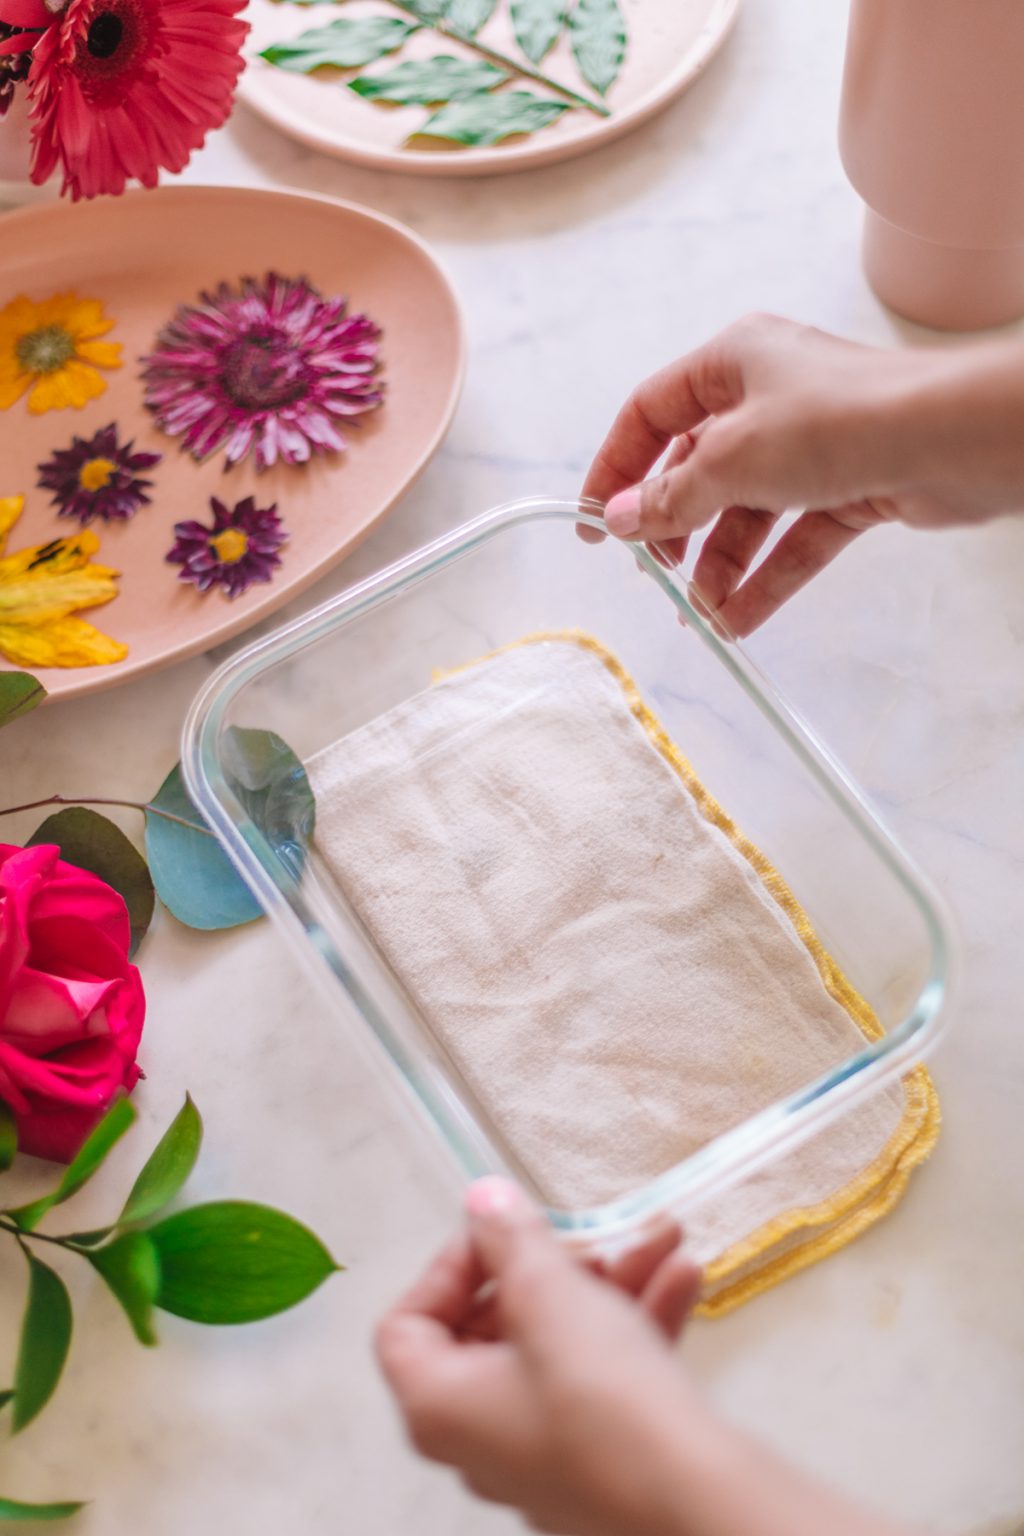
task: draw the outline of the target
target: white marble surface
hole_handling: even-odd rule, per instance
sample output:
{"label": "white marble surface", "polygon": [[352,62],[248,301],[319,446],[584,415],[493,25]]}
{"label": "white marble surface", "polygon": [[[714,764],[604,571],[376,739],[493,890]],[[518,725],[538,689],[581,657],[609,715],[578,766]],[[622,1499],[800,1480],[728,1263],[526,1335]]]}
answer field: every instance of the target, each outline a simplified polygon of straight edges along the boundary
{"label": "white marble surface", "polygon": [[[935,538],[889,530],[868,535],[750,647],[860,777],[958,911],[968,966],[957,1024],[934,1062],[946,1112],[942,1144],[897,1213],[852,1248],[722,1322],[693,1328],[685,1362],[722,1409],[833,1482],[941,1531],[1003,1531],[1024,1519],[1024,1047],[1020,1027],[1020,920],[1024,907],[1024,523]],[[80,1329],[66,1381],[50,1410],[18,1442],[0,1445],[0,1487],[24,1497],[79,1495],[96,1499],[76,1527],[86,1536],[352,1531],[361,1536],[488,1536],[517,1529],[514,1518],[471,1502],[449,1476],[410,1458],[368,1357],[370,1321],[457,1219],[454,1193],[338,1037],[336,1027],[267,926],[204,940],[161,914],[141,956],[149,997],[139,1129],[83,1203],[82,1220],[110,1212],[139,1155],[191,1087],[209,1131],[192,1197],[246,1196],[280,1203],[310,1221],[349,1268],[298,1311],[255,1329],[209,1332],[166,1319],[160,1351],[144,1354],[97,1283],[72,1275]],[[471,346],[467,390],[447,444],[415,490],[356,556],[308,598],[319,599],[473,511],[516,494],[572,492],[619,399],[635,379],[748,308],[772,308],[873,342],[899,340],[900,329],[867,292],[857,264],[858,209],[837,162],[834,127],[843,35],[842,7],[813,0],[749,0],[731,44],[684,101],[619,145],[565,166],[489,183],[421,182],[346,168],[291,143],[242,111],[192,164],[189,179],[310,189],[360,200],[409,222],[441,252],[461,292]],[[119,691],[45,712],[4,732],[0,755],[4,803],[51,791],[151,792],[175,756],[183,709],[218,658],[205,657]],[[0,1262],[0,1359],[10,1359],[22,1280],[12,1254]]]}

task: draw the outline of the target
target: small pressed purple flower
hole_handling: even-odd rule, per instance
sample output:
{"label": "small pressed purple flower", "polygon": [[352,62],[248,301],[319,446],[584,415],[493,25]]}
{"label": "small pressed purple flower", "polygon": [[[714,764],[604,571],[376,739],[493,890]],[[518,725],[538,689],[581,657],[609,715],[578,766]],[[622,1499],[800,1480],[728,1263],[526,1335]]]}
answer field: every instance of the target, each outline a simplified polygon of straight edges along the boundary
{"label": "small pressed purple flower", "polygon": [[178,574],[181,581],[194,583],[201,593],[216,585],[222,586],[230,599],[240,595],[254,582],[271,580],[281,561],[278,551],[287,539],[275,506],[258,509],[252,496],[240,501],[231,511],[216,498],[210,498],[214,519],[212,528],[193,519],[174,525],[175,542],[165,559],[182,567]]}
{"label": "small pressed purple flower", "polygon": [[228,466],[253,453],[258,470],[277,463],[304,463],[314,454],[346,447],[339,425],[382,404],[381,382],[377,379],[380,329],[367,315],[349,315],[345,298],[325,298],[304,279],[288,279],[270,271],[262,281],[245,277],[237,288],[222,282],[213,293],[203,293],[197,306],[182,306],[159,334],[153,352],[143,360],[144,399],[165,433],[182,438],[182,446],[199,462],[224,449]]}
{"label": "small pressed purple flower", "polygon": [[109,523],[127,521],[151,501],[148,492],[153,483],[142,474],[160,463],[162,454],[150,452],[135,452],[133,440],[120,446],[116,423],[111,423],[89,439],[74,437],[69,448],[55,452],[52,458],[38,466],[40,488],[53,491],[52,504],[58,508],[58,515],[77,519],[83,527],[96,519]]}

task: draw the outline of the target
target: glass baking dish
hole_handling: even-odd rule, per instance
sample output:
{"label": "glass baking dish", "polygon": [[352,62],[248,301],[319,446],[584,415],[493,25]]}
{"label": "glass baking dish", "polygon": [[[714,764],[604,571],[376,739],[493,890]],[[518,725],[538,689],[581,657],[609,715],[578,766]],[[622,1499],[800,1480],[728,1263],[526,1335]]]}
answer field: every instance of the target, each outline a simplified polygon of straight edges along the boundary
{"label": "glass baking dish", "polygon": [[[490,510],[242,651],[221,667],[196,699],[184,728],[183,763],[188,789],[249,887],[371,1051],[441,1138],[465,1179],[498,1172],[524,1182],[564,1233],[591,1242],[613,1241],[663,1210],[681,1215],[816,1134],[856,1102],[917,1063],[934,1043],[950,987],[953,946],[940,903],[841,767],[736,644],[711,623],[681,573],[656,560],[646,548],[609,539],[595,548],[576,537],[575,523],[599,524],[595,505],[537,499]],[[617,658],[705,786],[790,890],[821,944],[876,1015],[883,1033],[711,1139],[642,1185],[590,1209],[558,1208],[545,1194],[543,1170],[524,1166],[331,870],[314,829],[284,825],[273,796],[254,795],[240,727],[271,729],[305,761],[430,687],[431,683],[529,635],[592,635]],[[749,1028],[758,1030],[755,998]]]}

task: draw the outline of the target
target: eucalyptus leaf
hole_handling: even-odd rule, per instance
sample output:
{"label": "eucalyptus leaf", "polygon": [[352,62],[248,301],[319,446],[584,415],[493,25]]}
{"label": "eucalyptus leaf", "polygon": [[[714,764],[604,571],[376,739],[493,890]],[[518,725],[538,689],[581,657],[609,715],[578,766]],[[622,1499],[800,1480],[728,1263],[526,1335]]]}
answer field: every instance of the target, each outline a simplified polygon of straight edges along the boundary
{"label": "eucalyptus leaf", "polygon": [[[257,919],[262,911],[189,798],[177,764],[146,809],[146,846],[156,891],[172,913],[187,926],[207,930],[231,927]],[[223,750],[225,770],[229,785],[254,825],[292,872],[299,873],[314,826],[315,801],[302,763],[282,739],[270,731],[238,727],[228,731]]]}
{"label": "eucalyptus leaf", "polygon": [[511,78],[508,74],[485,61],[440,55],[427,59],[406,60],[386,72],[358,77],[349,82],[350,88],[367,99],[392,103],[429,105],[448,101],[483,90],[493,89]]}
{"label": "eucalyptus leaf", "polygon": [[55,1272],[32,1254],[26,1253],[30,1276],[28,1298],[22,1326],[14,1381],[13,1432],[18,1433],[30,1423],[48,1402],[59,1380],[69,1349],[72,1331],[72,1315],[70,1299],[64,1283]]}
{"label": "eucalyptus leaf", "polygon": [[196,1206],[176,1213],[147,1230],[159,1257],[161,1280],[156,1304],[164,1310],[200,1323],[219,1325],[245,1323],[269,1317],[301,1302],[339,1268],[316,1236],[291,1217],[270,1208],[249,1202],[227,1201]]}
{"label": "eucalyptus leaf", "polygon": [[52,1192],[26,1205],[10,1210],[7,1214],[25,1231],[31,1231],[52,1208],[73,1196],[97,1171],[113,1147],[136,1119],[136,1112],[126,1097],[116,1100],[85,1141]]}
{"label": "eucalyptus leaf", "polygon": [[195,1165],[202,1139],[202,1121],[190,1096],[186,1095],[185,1103],[149,1158],[135,1182],[119,1219],[121,1224],[137,1223],[153,1215],[166,1206],[181,1189]]}
{"label": "eucalyptus leaf", "polygon": [[364,66],[399,48],[419,28],[419,23],[394,16],[366,16],[353,18],[341,18],[322,27],[310,29],[293,40],[273,44],[262,51],[261,57],[280,68],[299,73],[309,73],[326,66],[344,69]]}
{"label": "eucalyptus leaf", "polygon": [[449,25],[470,37],[474,37],[490,18],[496,9],[497,0],[449,0],[446,13],[446,19]]}
{"label": "eucalyptus leaf", "polygon": [[16,1122],[13,1112],[5,1102],[0,1099],[0,1172],[6,1171],[11,1165],[17,1150],[17,1131]]}
{"label": "eucalyptus leaf", "polygon": [[539,63],[550,50],[562,32],[565,23],[567,0],[511,0],[510,13],[517,42],[524,53],[534,64]]}
{"label": "eucalyptus leaf", "polygon": [[572,50],[582,77],[600,94],[605,94],[620,72],[625,56],[627,39],[625,22],[617,0],[578,0],[570,18],[570,33]]}
{"label": "eucalyptus leaf", "polygon": [[144,1345],[152,1346],[158,1343],[152,1320],[152,1310],[160,1288],[160,1266],[156,1248],[147,1232],[131,1231],[120,1235],[112,1242],[87,1254],[88,1260],[103,1279],[126,1313],[137,1339]]}
{"label": "eucalyptus leaf", "polygon": [[28,673],[20,671],[5,671],[0,674],[0,728],[36,708],[47,696],[47,689],[34,677]]}
{"label": "eucalyptus leaf", "polygon": [[66,1501],[46,1503],[28,1503],[14,1500],[0,1496],[0,1522],[41,1522],[68,1518],[81,1510],[85,1505],[80,1501]]}
{"label": "eucalyptus leaf", "polygon": [[175,917],[187,926],[204,930],[228,928],[252,921],[262,915],[259,907],[187,795],[179,763],[172,771],[146,809],[145,839],[150,871],[158,895]]}
{"label": "eucalyptus leaf", "polygon": [[124,899],[128,912],[131,931],[130,956],[134,956],[150,924],[154,908],[154,888],[145,860],[123,832],[108,818],[86,807],[70,807],[47,818],[29,840],[29,845],[56,844],[66,862],[90,871],[115,889]]}
{"label": "eucalyptus leaf", "polygon": [[466,145],[492,145],[511,135],[529,133],[549,125],[568,109],[567,104],[550,98],[543,98],[525,90],[496,94],[483,92],[451,102],[437,111],[417,133],[422,136],[451,140]]}
{"label": "eucalyptus leaf", "polygon": [[315,821],[315,799],[304,767],[290,747],[275,732],[234,726],[227,732],[223,748],[224,769],[230,787],[252,822],[286,865],[297,875],[301,870],[306,849],[313,836]]}

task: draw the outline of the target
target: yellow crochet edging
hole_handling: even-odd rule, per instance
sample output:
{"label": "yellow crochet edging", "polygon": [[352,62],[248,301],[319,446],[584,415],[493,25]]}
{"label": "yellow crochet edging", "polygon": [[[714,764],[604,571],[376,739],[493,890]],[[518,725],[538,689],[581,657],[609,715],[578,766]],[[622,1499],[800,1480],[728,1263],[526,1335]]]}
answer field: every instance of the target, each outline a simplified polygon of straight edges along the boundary
{"label": "yellow crochet edging", "polygon": [[[936,1145],[941,1123],[939,1102],[929,1072],[920,1065],[903,1077],[905,1108],[898,1127],[874,1161],[846,1186],[820,1203],[781,1213],[729,1248],[705,1268],[705,1290],[713,1288],[697,1308],[698,1316],[720,1317],[802,1269],[838,1251],[892,1209],[903,1194],[913,1169],[924,1161]],[[496,655],[529,644],[559,641],[573,644],[595,655],[621,687],[629,709],[661,755],[677,773],[705,819],[718,828],[751,865],[812,956],[827,993],[844,1008],[870,1042],[885,1034],[875,1013],[824,948],[804,910],[780,874],[758,848],[739,829],[706,788],[640,694],[635,682],[620,662],[593,637],[579,630],[531,634],[490,654]],[[770,1251],[798,1232],[811,1228],[822,1229],[773,1258]]]}

